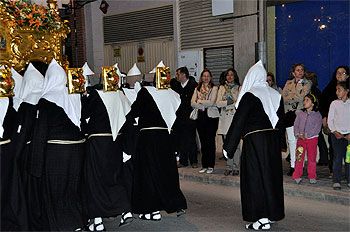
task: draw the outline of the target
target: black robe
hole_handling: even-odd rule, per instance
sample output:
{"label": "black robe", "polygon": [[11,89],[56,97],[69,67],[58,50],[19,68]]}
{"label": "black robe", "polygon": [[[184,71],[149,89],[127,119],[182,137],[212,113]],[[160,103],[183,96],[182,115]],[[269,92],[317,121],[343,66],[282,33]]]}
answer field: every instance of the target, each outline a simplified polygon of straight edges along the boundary
{"label": "black robe", "polygon": [[83,215],[83,209],[81,189],[84,154],[84,143],[72,144],[56,144],[48,143],[48,140],[57,140],[78,141],[83,138],[82,134],[77,126],[75,126],[65,113],[63,109],[55,104],[44,99],[40,99],[38,106],[39,114],[34,129],[32,141],[32,153],[29,168],[31,175],[42,178],[42,189],[41,196],[43,200],[43,214],[42,226],[43,230],[62,230],[71,231],[84,226],[87,220]]}
{"label": "black robe", "polygon": [[[132,205],[134,213],[150,213],[155,211],[164,210],[168,213],[172,213],[178,210],[187,208],[186,200],[180,189],[178,173],[175,156],[172,153],[170,136],[167,130],[161,130],[153,129],[151,130],[140,130],[136,152],[137,153],[133,156],[134,170]],[[132,121],[139,116],[138,124],[140,129],[152,127],[161,127],[166,128],[166,125],[156,104],[149,92],[143,87],[139,92],[136,99],[131,108],[131,110],[127,116],[127,120]]]}
{"label": "black robe", "polygon": [[24,192],[23,183],[21,179],[20,170],[17,163],[16,152],[17,145],[14,140],[15,133],[17,129],[17,113],[13,107],[13,99],[9,97],[9,103],[6,115],[4,119],[3,126],[4,130],[3,137],[0,141],[5,141],[11,138],[11,143],[0,145],[1,169],[1,231],[11,231],[28,230],[27,210]]}
{"label": "black robe", "polygon": [[[262,218],[268,218],[273,221],[284,219],[284,202],[281,149],[282,145],[285,141],[284,137],[285,129],[283,123],[283,116],[284,112],[283,105],[283,101],[281,98],[280,106],[277,113],[279,120],[276,126],[278,130],[274,130],[252,133],[243,138],[243,146],[241,160],[241,169],[240,181],[241,199],[243,220],[248,221],[256,221]],[[247,92],[242,98],[236,112],[224,143],[224,150],[227,151],[229,157],[232,158],[242,136],[244,136],[248,133],[258,130],[272,128],[271,123],[263,108],[261,101],[251,93]]]}
{"label": "black robe", "polygon": [[[127,188],[127,184],[132,181],[132,176],[123,176],[123,157],[124,133],[120,133],[114,142],[112,136],[93,136],[89,138],[86,143],[86,156],[84,166],[84,194],[86,194],[86,200],[89,218],[115,216],[125,212],[131,211],[130,192]],[[95,134],[107,133],[111,133],[110,122],[106,107],[96,90],[92,90],[89,96],[83,104],[83,118],[88,119],[87,130],[88,136]]]}
{"label": "black robe", "polygon": [[41,223],[41,212],[42,203],[41,194],[41,178],[35,177],[29,173],[29,162],[31,158],[31,142],[35,124],[37,113],[37,106],[24,102],[22,102],[18,110],[18,121],[17,132],[14,136],[14,142],[16,145],[16,158],[19,168],[24,189],[28,212],[28,222],[29,230],[42,230]]}

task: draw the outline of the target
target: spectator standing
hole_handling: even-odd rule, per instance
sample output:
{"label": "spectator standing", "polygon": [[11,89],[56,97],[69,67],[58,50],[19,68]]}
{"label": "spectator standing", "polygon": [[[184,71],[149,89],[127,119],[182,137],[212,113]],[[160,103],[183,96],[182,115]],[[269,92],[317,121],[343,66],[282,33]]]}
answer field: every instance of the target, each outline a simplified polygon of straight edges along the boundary
{"label": "spectator standing", "polygon": [[[334,173],[333,182],[333,188],[336,190],[341,188],[340,181],[341,183],[342,166],[343,158],[345,161],[346,151],[346,147],[348,146],[350,139],[350,124],[349,119],[350,111],[349,88],[349,78],[347,81],[339,82],[336,87],[336,94],[338,99],[333,101],[330,106],[328,117],[328,125],[331,132],[331,139],[335,155],[334,159],[333,168]],[[345,172],[347,183],[348,188],[350,188],[350,164],[345,162]]]}
{"label": "spectator standing", "polygon": [[190,78],[188,70],[186,67],[182,67],[177,69],[177,73],[179,82],[179,87],[175,91],[179,94],[181,99],[181,103],[176,113],[177,117],[173,128],[178,142],[178,148],[180,155],[180,159],[178,165],[178,167],[188,166],[188,159],[193,168],[198,168],[197,154],[196,135],[196,121],[189,119],[192,109],[191,104],[191,100],[194,90],[197,86],[197,82],[192,78]]}
{"label": "spectator standing", "polygon": [[199,83],[197,87],[194,91],[191,101],[191,106],[198,110],[197,128],[201,144],[202,160],[202,169],[198,172],[211,174],[214,170],[216,151],[215,139],[218,126],[218,119],[220,116],[216,103],[218,89],[213,82],[212,74],[208,69],[204,69],[201,74]]}
{"label": "spectator standing", "polygon": [[[238,96],[240,87],[239,78],[236,71],[232,68],[225,71],[225,81],[221,84],[219,88],[218,93],[216,104],[219,109],[221,109],[218,127],[218,134],[222,135],[224,141],[225,138],[232,121],[234,115],[236,111],[235,106]],[[226,168],[224,175],[226,176],[230,174],[237,175],[239,174],[239,163],[241,152],[238,146],[234,155],[233,159],[227,159],[227,163]]]}
{"label": "spectator standing", "polygon": [[330,178],[333,178],[333,166],[334,152],[330,134],[331,133],[328,126],[327,119],[330,106],[330,105],[334,100],[338,99],[336,93],[335,89],[336,89],[337,82],[347,80],[349,77],[349,67],[347,66],[338,66],[333,73],[331,81],[328,84],[323,91],[321,96],[320,107],[320,111],[323,118],[323,130],[328,136],[329,148],[328,153],[329,151],[329,157],[328,164],[330,172]]}
{"label": "spectator standing", "polygon": [[289,78],[286,83],[283,89],[282,94],[284,103],[285,115],[285,123],[288,141],[291,162],[290,163],[291,167],[287,175],[291,176],[293,174],[295,165],[295,155],[297,140],[294,134],[294,128],[293,128],[295,117],[296,119],[296,114],[300,112],[303,107],[303,100],[306,94],[310,93],[311,87],[311,82],[304,78],[305,76],[305,68],[304,64],[300,63],[295,63],[291,68]]}
{"label": "spectator standing", "polygon": [[293,178],[298,185],[302,180],[303,170],[303,166],[305,154],[307,150],[308,164],[308,173],[310,184],[317,184],[316,176],[316,161],[317,151],[318,135],[321,129],[322,123],[322,119],[321,115],[318,111],[318,103],[316,97],[312,94],[307,94],[304,98],[303,105],[304,109],[298,113],[294,123],[294,135],[298,138],[297,145],[296,157],[295,166],[295,170],[293,174]]}

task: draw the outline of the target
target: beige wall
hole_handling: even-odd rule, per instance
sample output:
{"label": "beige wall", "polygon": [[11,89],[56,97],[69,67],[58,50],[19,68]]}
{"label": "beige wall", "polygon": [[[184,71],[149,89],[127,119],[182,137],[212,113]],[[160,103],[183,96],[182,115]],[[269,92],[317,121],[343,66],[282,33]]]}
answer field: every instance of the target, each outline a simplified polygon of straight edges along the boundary
{"label": "beige wall", "polygon": [[[242,83],[245,76],[248,70],[255,62],[255,44],[258,40],[257,33],[258,24],[257,26],[257,16],[253,15],[233,20],[234,32],[234,67],[238,74]],[[232,15],[235,16],[249,14],[257,12],[257,1],[248,1],[238,0],[234,2],[234,9],[235,13]]]}
{"label": "beige wall", "polygon": [[[106,45],[104,47],[104,59],[106,65],[114,65],[116,62],[121,71],[127,73],[136,61],[138,67],[142,73],[147,73],[153,69],[162,59],[164,64],[170,68],[173,74],[175,68],[174,41],[167,39],[163,39],[161,40],[151,40],[143,42],[145,51],[144,55],[145,59],[145,62],[137,62],[137,49],[138,42],[134,42],[118,44]],[[114,57],[113,50],[118,47],[121,49],[121,57]]]}

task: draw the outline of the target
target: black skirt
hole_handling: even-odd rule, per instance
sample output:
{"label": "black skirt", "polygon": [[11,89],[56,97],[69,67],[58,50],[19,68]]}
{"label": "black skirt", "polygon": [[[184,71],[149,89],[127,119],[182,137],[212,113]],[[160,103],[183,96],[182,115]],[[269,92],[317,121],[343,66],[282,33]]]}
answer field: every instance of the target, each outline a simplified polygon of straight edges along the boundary
{"label": "black skirt", "polygon": [[278,131],[265,131],[263,132],[258,132],[247,135],[244,139],[241,160],[241,175],[240,175],[242,214],[245,221],[256,221],[262,218],[268,218],[273,221],[284,219],[284,197],[283,186],[282,167],[281,148],[279,140],[275,140],[279,136]]}
{"label": "black skirt", "polygon": [[176,158],[172,152],[170,144],[170,136],[167,130],[145,130],[140,132],[138,142],[136,154],[133,158],[134,168],[133,194],[132,203],[134,213],[150,213],[156,211],[164,210],[168,213],[172,213],[178,210],[187,208],[186,200],[180,189],[178,173],[176,162]]}
{"label": "black skirt", "polygon": [[100,137],[96,136],[88,139],[86,149],[86,157],[84,167],[84,193],[86,196],[86,200],[88,211],[88,218],[116,216],[124,212],[131,211],[130,197],[129,197],[123,173],[123,159],[120,141],[119,137],[114,142],[111,136],[107,137]]}

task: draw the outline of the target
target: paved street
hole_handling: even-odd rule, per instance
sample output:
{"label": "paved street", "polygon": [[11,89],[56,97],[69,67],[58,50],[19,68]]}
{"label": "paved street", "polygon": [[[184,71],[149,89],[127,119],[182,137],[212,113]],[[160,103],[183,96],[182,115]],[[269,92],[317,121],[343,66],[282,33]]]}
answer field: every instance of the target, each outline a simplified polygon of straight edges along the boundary
{"label": "paved street", "polygon": [[[123,228],[118,227],[120,216],[115,220],[110,220],[105,222],[108,231],[207,231],[244,231],[244,227],[245,223],[242,219],[241,215],[240,196],[239,188],[210,184],[181,180],[181,187],[186,197],[188,205],[187,214],[177,219],[175,214],[169,215],[162,211],[163,218],[160,222],[143,221],[136,218],[132,224]],[[349,206],[294,197],[285,197],[286,217],[285,219],[273,225],[271,231],[350,231],[350,210]]]}

